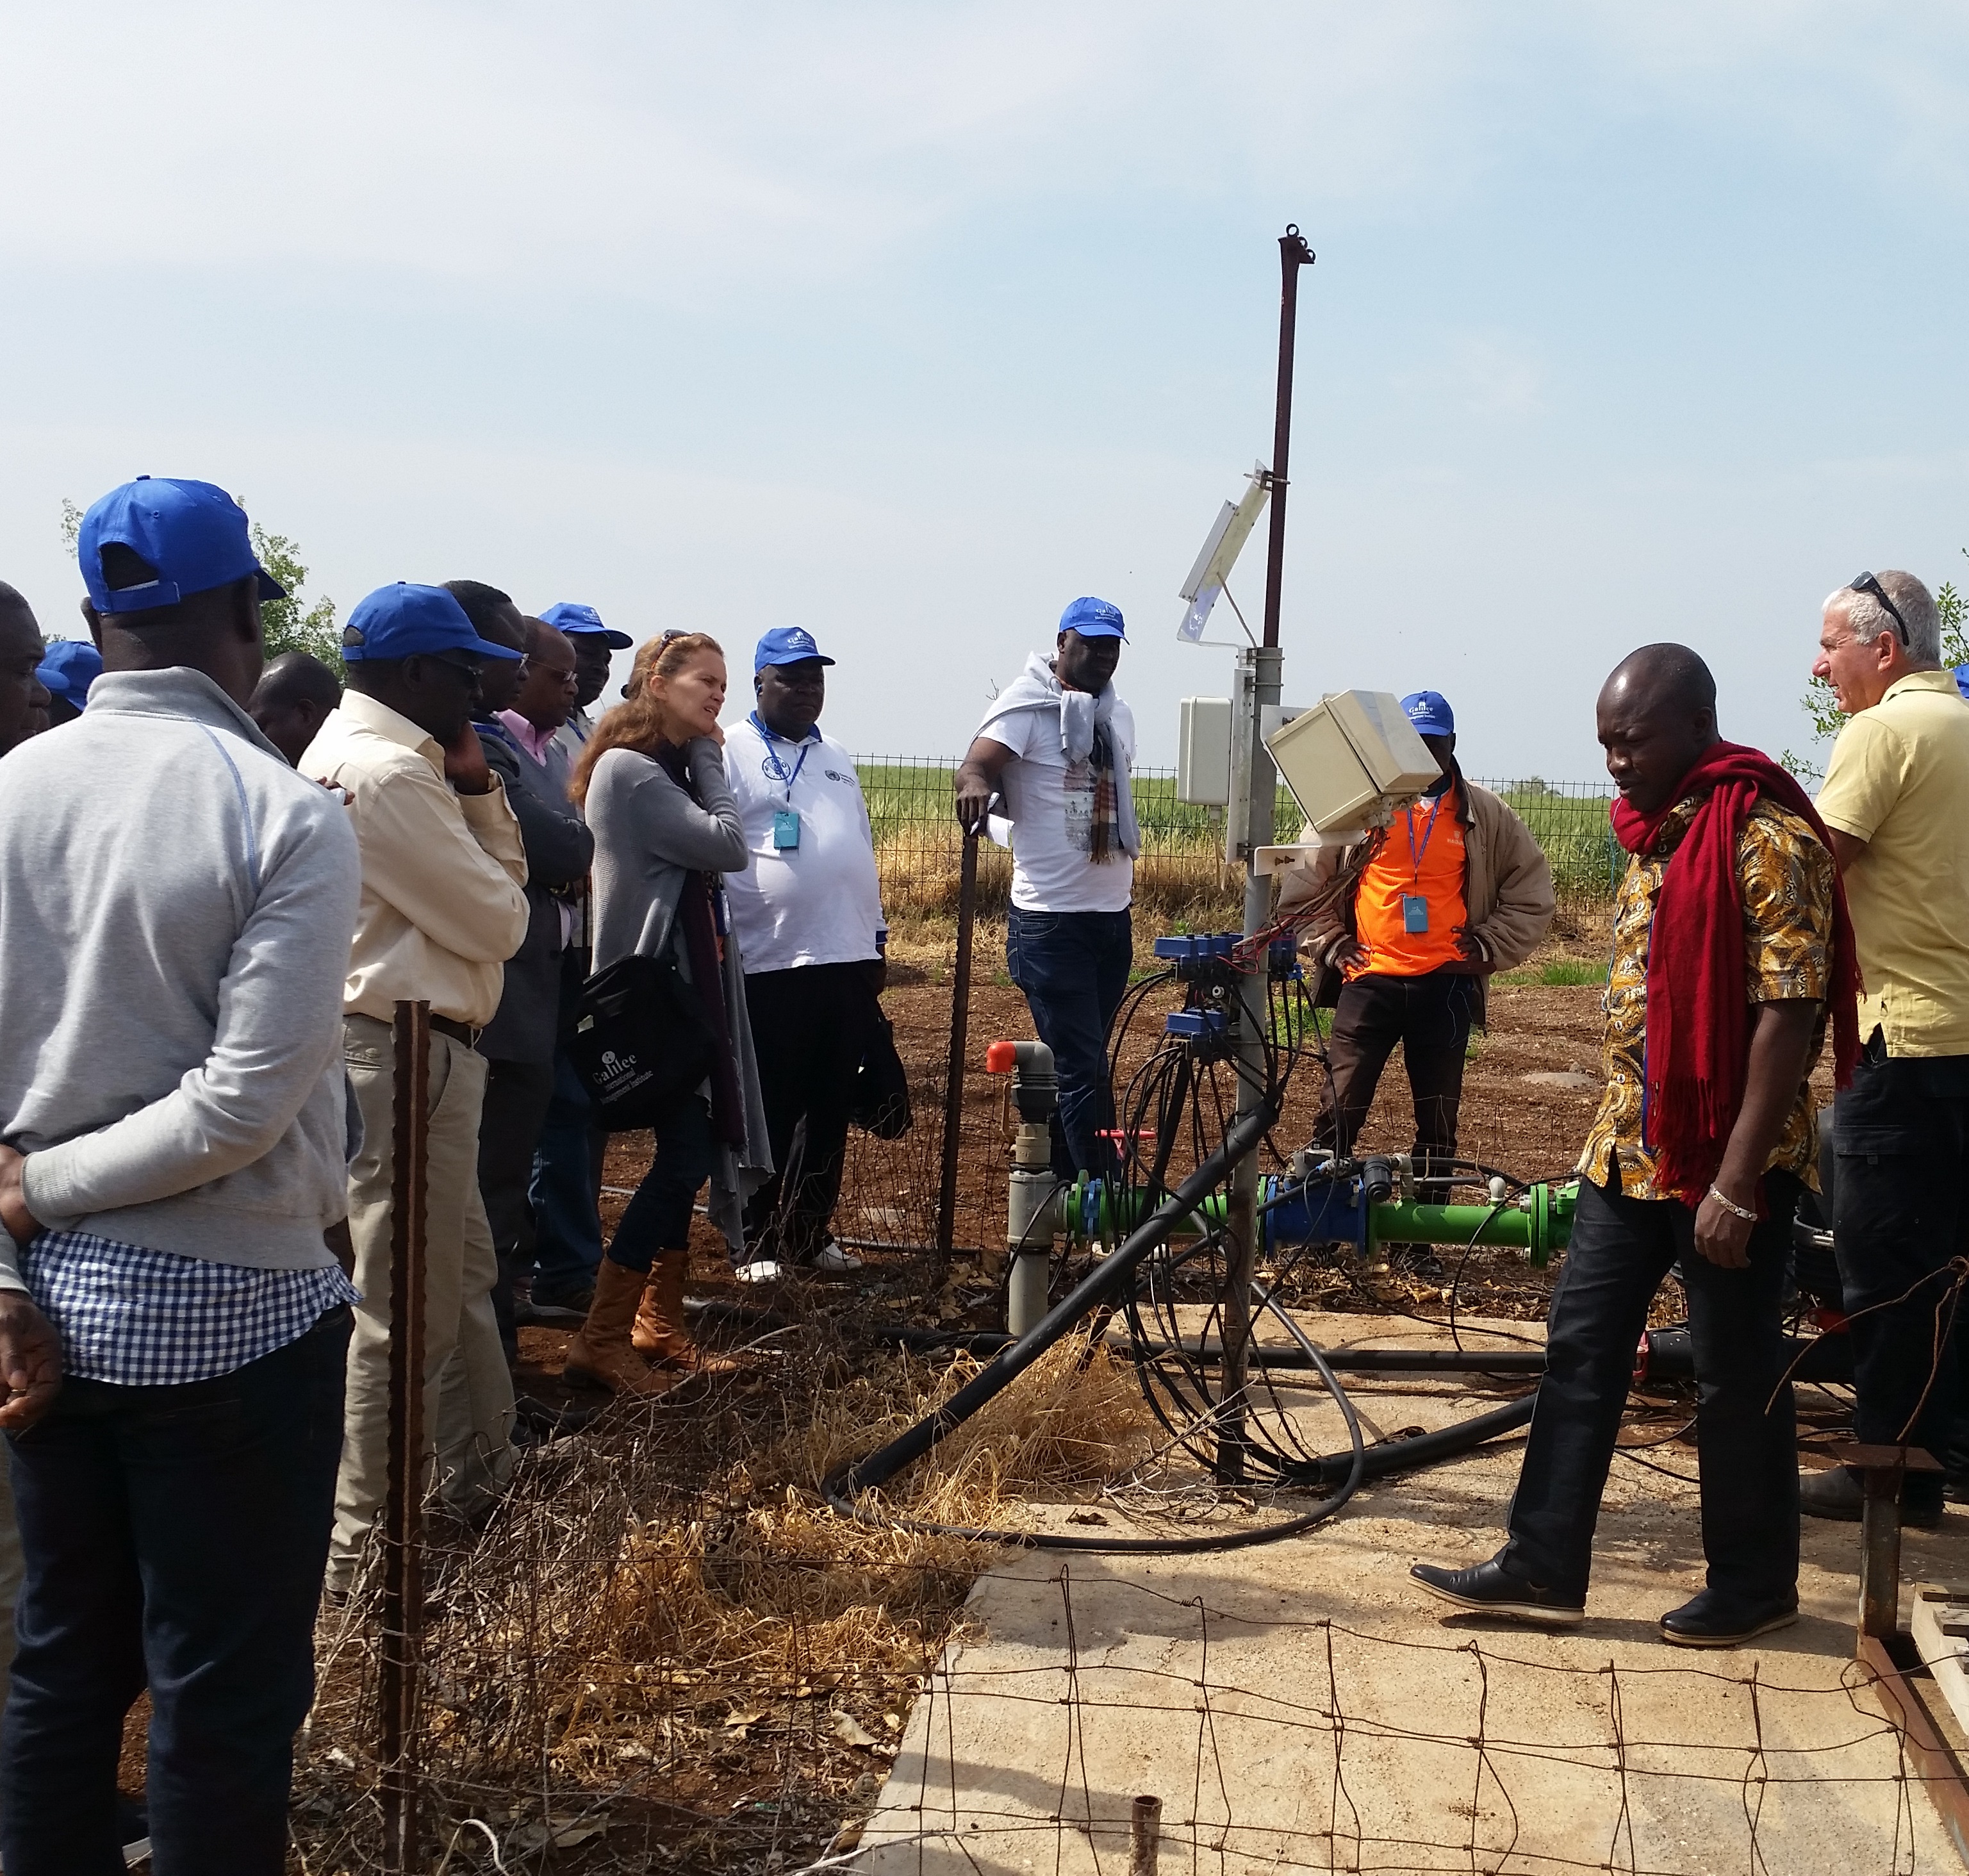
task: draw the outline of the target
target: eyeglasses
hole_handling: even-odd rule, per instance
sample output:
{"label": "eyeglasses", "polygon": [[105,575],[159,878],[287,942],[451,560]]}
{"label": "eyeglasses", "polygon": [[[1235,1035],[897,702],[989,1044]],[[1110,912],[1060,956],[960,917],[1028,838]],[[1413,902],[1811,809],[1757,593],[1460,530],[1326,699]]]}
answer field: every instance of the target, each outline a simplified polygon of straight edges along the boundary
{"label": "eyeglasses", "polygon": [[475,684],[478,680],[482,667],[480,660],[472,657],[447,656],[441,653],[425,654],[433,662],[443,665],[461,674]]}
{"label": "eyeglasses", "polygon": [[1911,649],[1911,639],[1907,625],[1888,593],[1870,571],[1864,571],[1847,583],[1849,589],[1857,592],[1864,592],[1873,598],[1893,618],[1899,631],[1904,648]]}

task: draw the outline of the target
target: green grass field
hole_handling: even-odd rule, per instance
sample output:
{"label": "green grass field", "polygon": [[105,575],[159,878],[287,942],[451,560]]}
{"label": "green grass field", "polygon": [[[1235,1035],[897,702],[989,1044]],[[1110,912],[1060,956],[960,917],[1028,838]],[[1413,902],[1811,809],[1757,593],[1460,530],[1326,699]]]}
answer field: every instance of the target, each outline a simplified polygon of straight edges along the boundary
{"label": "green grass field", "polygon": [[[892,914],[946,915],[955,910],[962,844],[950,807],[955,761],[912,762],[859,757],[856,765],[868,801],[887,903]],[[1137,903],[1161,916],[1202,930],[1224,921],[1241,903],[1241,878],[1222,865],[1221,811],[1179,803],[1173,771],[1145,768],[1131,778],[1144,849],[1137,870]],[[1561,907],[1588,911],[1609,902],[1622,862],[1607,820],[1611,795],[1603,784],[1549,784],[1534,780],[1486,783],[1524,820],[1551,863]],[[980,849],[980,909],[1001,911],[1010,890],[1010,855],[987,842]],[[1296,802],[1282,789],[1278,797],[1276,835],[1282,844],[1295,839],[1302,823]]]}

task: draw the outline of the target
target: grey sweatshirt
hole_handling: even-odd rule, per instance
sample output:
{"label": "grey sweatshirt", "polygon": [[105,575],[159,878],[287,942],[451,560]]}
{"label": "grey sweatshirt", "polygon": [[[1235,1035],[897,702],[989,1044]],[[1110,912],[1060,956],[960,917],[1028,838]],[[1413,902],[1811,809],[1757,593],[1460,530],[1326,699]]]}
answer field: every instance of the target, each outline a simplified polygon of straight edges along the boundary
{"label": "grey sweatshirt", "polygon": [[[595,840],[595,968],[598,971],[627,956],[673,956],[688,977],[688,960],[677,930],[676,915],[687,872],[741,868],[748,861],[744,825],[715,742],[700,737],[688,745],[689,772],[706,804],[702,808],[652,758],[621,747],[605,751],[592,769],[585,813]],[[773,1171],[765,1117],[745,1001],[742,960],[735,930],[725,936],[722,979],[744,1115],[745,1139],[739,1151],[722,1147],[712,1177],[711,1218],[735,1251],[743,1246],[743,1203]]]}
{"label": "grey sweatshirt", "polygon": [[[345,1215],[349,1119],[342,1053],[342,990],[361,887],[356,839],[337,797],[295,773],[242,710],[202,673],[180,667],[97,679],[81,720],[28,740],[0,760],[0,1138],[26,1155],[24,1196],[41,1222],[216,1262],[274,1270],[326,1267],[323,1231]],[[21,1287],[11,1238],[0,1231],[0,1287]]]}

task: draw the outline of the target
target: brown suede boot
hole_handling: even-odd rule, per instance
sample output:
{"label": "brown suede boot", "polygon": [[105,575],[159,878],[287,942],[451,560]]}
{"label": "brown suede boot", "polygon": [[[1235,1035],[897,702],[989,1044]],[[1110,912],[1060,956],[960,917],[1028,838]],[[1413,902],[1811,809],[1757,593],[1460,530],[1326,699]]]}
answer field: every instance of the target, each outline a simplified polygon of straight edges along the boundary
{"label": "brown suede boot", "polygon": [[707,1375],[735,1371],[739,1365],[729,1357],[705,1351],[691,1338],[685,1329],[684,1293],[688,1268],[688,1251],[680,1248],[658,1252],[636,1313],[632,1336],[634,1349],[664,1368]]}
{"label": "brown suede boot", "polygon": [[646,1280],[644,1274],[628,1269],[605,1256],[598,1270],[595,1294],[585,1323],[570,1342],[563,1371],[566,1380],[602,1387],[612,1393],[641,1397],[658,1396],[676,1384],[673,1377],[653,1372],[631,1343],[631,1326]]}

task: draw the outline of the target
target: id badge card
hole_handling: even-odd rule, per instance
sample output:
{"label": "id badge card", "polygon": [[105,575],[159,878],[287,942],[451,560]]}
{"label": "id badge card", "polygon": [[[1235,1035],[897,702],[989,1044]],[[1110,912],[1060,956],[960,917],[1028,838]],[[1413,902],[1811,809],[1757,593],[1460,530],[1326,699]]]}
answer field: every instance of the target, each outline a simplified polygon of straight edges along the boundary
{"label": "id badge card", "polygon": [[1428,898],[1424,895],[1406,894],[1400,895],[1404,933],[1413,935],[1426,934],[1429,929]]}
{"label": "id badge card", "polygon": [[800,816],[796,810],[783,809],[774,812],[773,829],[773,843],[775,852],[795,851],[800,847]]}

